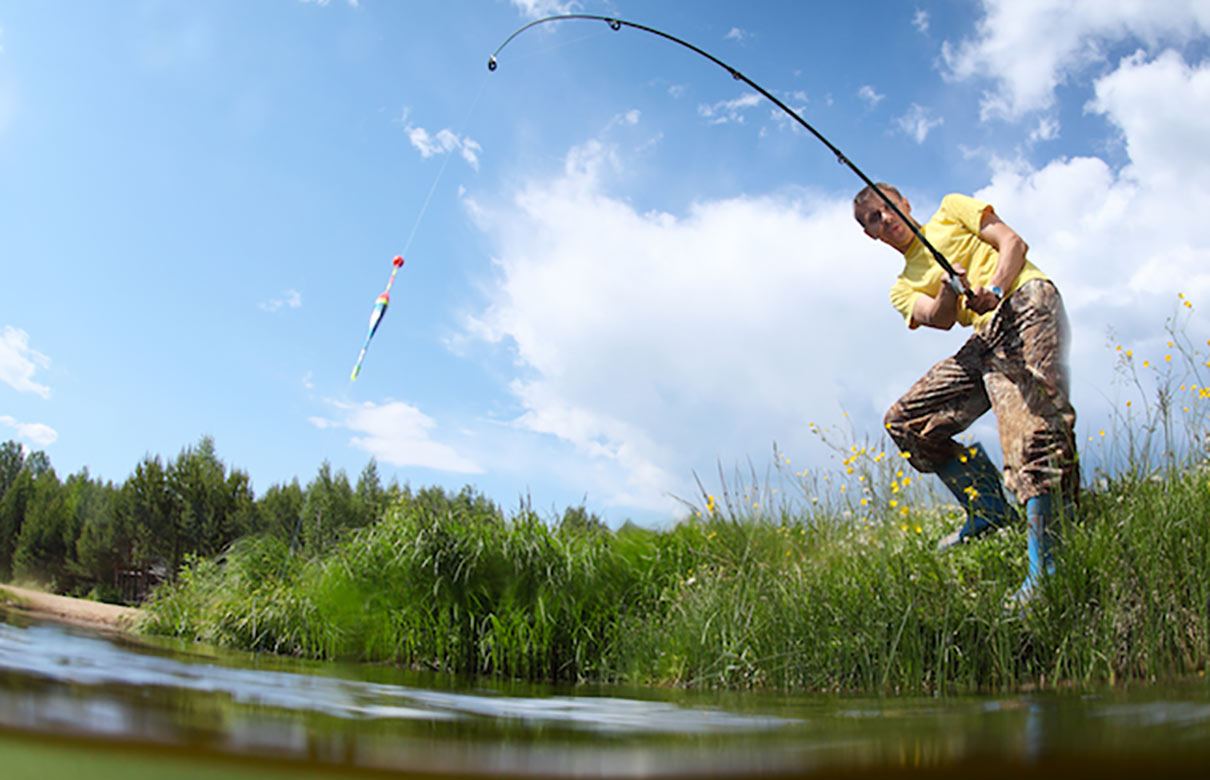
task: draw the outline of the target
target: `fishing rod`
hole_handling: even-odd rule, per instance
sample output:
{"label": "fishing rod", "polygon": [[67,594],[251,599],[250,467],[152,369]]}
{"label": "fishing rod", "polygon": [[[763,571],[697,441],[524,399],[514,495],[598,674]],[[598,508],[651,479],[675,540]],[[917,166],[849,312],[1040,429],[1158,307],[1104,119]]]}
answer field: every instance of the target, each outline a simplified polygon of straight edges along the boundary
{"label": "fishing rod", "polygon": [[931,244],[912,220],[859,168],[837,147],[798,114],[775,96],[735,68],[700,48],[672,35],[648,26],[612,17],[588,14],[567,14],[545,17],[531,22],[514,31],[490,56],[487,64],[490,72],[498,68],[498,55],[512,40],[531,28],[544,23],[568,20],[590,20],[606,22],[614,32],[620,30],[623,26],[653,34],[686,48],[704,57],[724,69],[736,80],[744,83],[766,98],[788,115],[826,146],[835,156],[839,163],[846,166],[877,194],[904,223],[930,252],[935,260],[950,276],[949,284],[956,294],[973,297],[973,291],[965,286],[965,282],[943,254]]}

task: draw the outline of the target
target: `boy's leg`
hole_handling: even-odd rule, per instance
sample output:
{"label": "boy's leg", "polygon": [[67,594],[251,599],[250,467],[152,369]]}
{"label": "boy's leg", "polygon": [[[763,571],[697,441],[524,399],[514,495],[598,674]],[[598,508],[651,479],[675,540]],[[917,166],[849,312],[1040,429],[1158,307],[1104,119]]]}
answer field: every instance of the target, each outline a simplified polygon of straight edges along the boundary
{"label": "boy's leg", "polygon": [[1073,511],[1078,492],[1079,474],[1074,432],[1075,412],[1069,400],[1065,354],[1068,341],[1068,326],[1062,302],[1053,283],[1035,280],[1018,290],[1005,303],[985,335],[991,352],[984,380],[997,418],[1005,460],[1005,481],[1026,507],[1028,523],[1028,570],[1026,580],[1012,599],[1019,605],[1027,604],[1035,595],[1042,577],[1053,571],[1053,547],[1058,538],[1058,522]]}
{"label": "boy's leg", "polygon": [[983,362],[987,348],[973,336],[955,355],[936,364],[910,388],[906,394],[893,404],[884,419],[886,429],[901,451],[906,453],[913,468],[924,473],[935,473],[957,458],[965,449],[953,437],[961,433],[992,406],[983,381]]}
{"label": "boy's leg", "polygon": [[936,473],[968,516],[962,528],[940,540],[939,547],[943,549],[976,537],[1009,521],[1010,515],[998,472],[980,445],[969,447],[961,445],[953,439],[991,407],[982,376],[987,347],[976,337],[972,337],[957,354],[933,366],[886,414],[885,425],[892,438],[918,471]]}

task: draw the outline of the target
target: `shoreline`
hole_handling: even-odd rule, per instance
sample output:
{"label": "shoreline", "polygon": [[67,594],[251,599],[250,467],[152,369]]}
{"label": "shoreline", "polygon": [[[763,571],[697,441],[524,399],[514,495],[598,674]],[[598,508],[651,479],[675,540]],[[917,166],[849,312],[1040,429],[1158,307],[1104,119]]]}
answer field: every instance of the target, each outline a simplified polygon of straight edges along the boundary
{"label": "shoreline", "polygon": [[142,614],[142,610],[135,608],[58,595],[12,585],[4,584],[0,586],[0,609],[7,609],[30,617],[44,618],[112,631],[130,632]]}

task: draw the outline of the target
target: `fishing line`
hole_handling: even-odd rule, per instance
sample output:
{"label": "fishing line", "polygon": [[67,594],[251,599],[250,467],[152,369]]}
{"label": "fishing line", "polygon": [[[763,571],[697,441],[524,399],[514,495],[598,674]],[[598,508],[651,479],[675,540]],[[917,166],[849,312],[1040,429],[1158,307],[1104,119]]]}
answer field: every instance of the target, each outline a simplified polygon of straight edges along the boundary
{"label": "fishing line", "polygon": [[[401,253],[392,260],[393,267],[385,289],[376,299],[370,317],[366,337],[350,375],[350,381],[355,381],[358,377],[370,344],[388,309],[390,301],[390,291],[398,272],[404,265],[404,256],[408,253],[451,158],[457,152],[465,158],[468,153],[466,139],[461,134],[468,123],[482,94],[486,78],[483,78],[462,122],[458,124],[454,132],[446,128],[436,134],[438,148],[444,155],[436,175],[420,208]],[[452,145],[444,134],[448,132],[452,134],[454,140]],[[423,157],[427,150],[422,148]]]}
{"label": "fishing line", "polygon": [[[406,257],[437,188],[454,153],[454,149],[445,153],[444,158],[424,200],[402,250],[401,254]],[[544,48],[540,48],[517,57],[515,61],[524,61],[552,51],[574,45],[581,42],[602,37],[599,32],[574,39],[553,44]],[[468,124],[481,97],[487,82],[486,76],[480,80],[478,88],[465,116],[457,128],[456,136],[461,142],[462,138],[461,133]]]}
{"label": "fishing line", "polygon": [[838,162],[847,167],[878,195],[894,214],[900,218],[938,263],[950,276],[950,285],[956,293],[973,297],[973,291],[965,286],[965,281],[955,270],[944,255],[930,243],[920,230],[894,202],[872,180],[832,143],[797,113],[771,93],[730,65],[698,47],[674,36],[654,28],[616,18],[589,14],[568,14],[546,17],[531,22],[515,30],[490,56],[487,65],[490,72],[498,68],[498,55],[513,39],[537,25],[551,22],[575,20],[590,20],[606,22],[614,32],[627,27],[652,34],[682,46],[711,61],[725,70],[736,80],[744,83],[777,106],[828,148],[835,156]]}
{"label": "fishing line", "polygon": [[[445,151],[443,160],[420,209],[402,250],[400,254],[406,257],[437,188],[451,159],[459,150],[455,148]],[[462,133],[469,121],[480,99],[486,84],[486,76],[480,80],[479,87],[464,118],[459,125],[454,135],[460,146],[464,141]]]}

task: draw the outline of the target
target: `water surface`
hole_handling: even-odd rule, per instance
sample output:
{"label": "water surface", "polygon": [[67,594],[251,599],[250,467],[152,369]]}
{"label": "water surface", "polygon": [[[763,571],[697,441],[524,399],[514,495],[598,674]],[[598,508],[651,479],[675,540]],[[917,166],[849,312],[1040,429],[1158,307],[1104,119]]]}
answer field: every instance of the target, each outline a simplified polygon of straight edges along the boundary
{"label": "water surface", "polygon": [[126,637],[0,613],[0,759],[20,741],[45,747],[22,760],[51,764],[73,749],[101,745],[129,749],[128,759],[148,750],[186,757],[191,768],[238,759],[273,759],[294,766],[480,776],[654,776],[793,775],[840,771],[885,773],[897,769],[976,770],[1021,768],[1065,774],[1074,764],[1110,775],[1210,767],[1210,691],[1203,681],[1109,691],[936,698],[867,698],[675,691],[649,688],[537,686],[470,681],[379,666],[323,664]]}

